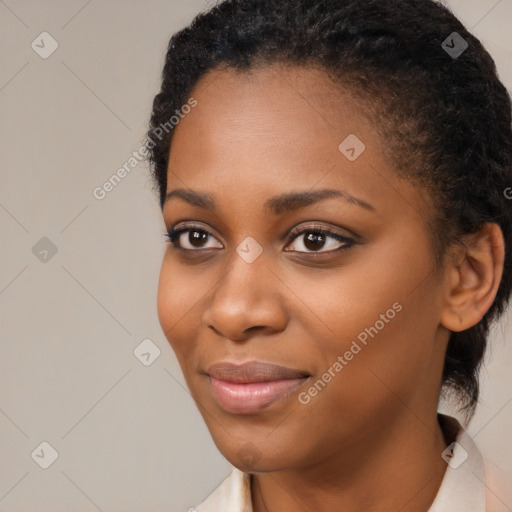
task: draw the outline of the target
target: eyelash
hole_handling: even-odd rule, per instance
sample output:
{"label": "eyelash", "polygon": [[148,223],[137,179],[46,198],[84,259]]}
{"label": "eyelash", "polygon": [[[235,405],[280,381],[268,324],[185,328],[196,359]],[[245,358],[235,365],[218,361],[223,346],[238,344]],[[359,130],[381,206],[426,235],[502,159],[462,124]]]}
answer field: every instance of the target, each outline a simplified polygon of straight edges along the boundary
{"label": "eyelash", "polygon": [[[345,250],[351,247],[355,244],[355,240],[324,228],[325,227],[312,225],[300,230],[292,230],[289,236],[288,245],[294,241],[302,235],[311,233],[316,235],[320,235],[334,239],[339,242],[345,243],[339,248],[327,251],[286,251],[289,252],[297,252],[301,254],[315,255],[318,254],[329,254]],[[207,234],[211,237],[215,238],[209,231],[202,227],[192,225],[169,231],[164,234],[170,244],[177,250],[190,253],[212,249],[184,249],[178,245],[180,235],[186,232],[195,231]]]}

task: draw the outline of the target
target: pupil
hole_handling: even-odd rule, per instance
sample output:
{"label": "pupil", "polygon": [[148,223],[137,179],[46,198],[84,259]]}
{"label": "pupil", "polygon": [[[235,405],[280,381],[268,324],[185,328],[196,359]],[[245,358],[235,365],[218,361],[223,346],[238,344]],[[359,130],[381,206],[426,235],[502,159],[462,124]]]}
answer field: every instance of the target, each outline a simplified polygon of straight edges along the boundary
{"label": "pupil", "polygon": [[205,232],[199,231],[190,231],[189,234],[189,242],[194,246],[200,247],[205,240],[206,240],[208,236]]}
{"label": "pupil", "polygon": [[317,250],[322,248],[325,243],[325,239],[324,235],[316,233],[308,233],[306,237],[305,245],[308,250]]}

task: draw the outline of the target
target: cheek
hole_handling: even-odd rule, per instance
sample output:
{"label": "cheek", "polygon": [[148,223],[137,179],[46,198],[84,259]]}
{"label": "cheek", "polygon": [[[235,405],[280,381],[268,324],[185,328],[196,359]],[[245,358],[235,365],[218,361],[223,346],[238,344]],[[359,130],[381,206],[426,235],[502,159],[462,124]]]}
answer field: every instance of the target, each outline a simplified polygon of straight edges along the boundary
{"label": "cheek", "polygon": [[352,325],[352,335],[345,338],[334,351],[330,346],[329,368],[340,355],[343,359],[343,369],[339,372],[332,389],[332,402],[340,405],[341,410],[365,417],[369,420],[376,414],[403,407],[403,403],[411,403],[419,389],[426,389],[434,380],[434,374],[437,367],[439,354],[436,349],[436,320],[434,315],[425,311],[422,304],[428,301],[428,295],[421,297],[411,295],[395,302],[387,309],[388,304],[385,300],[382,308],[371,309],[372,313],[368,318],[359,317]]}
{"label": "cheek", "polygon": [[[158,288],[157,303],[158,318],[164,334],[181,362],[187,349],[191,347],[196,336],[194,331],[200,323],[198,318],[194,318],[199,314],[200,300],[204,292],[196,281],[187,279],[178,269],[177,265],[173,264],[170,257],[166,255],[163,261],[160,273]],[[184,342],[189,339],[189,343]]]}
{"label": "cheek", "polygon": [[176,288],[173,284],[172,277],[168,271],[168,266],[165,261],[167,257],[165,257],[161,267],[158,286],[157,301],[157,311],[160,324],[165,335],[167,336],[173,324],[174,316],[174,302],[177,297]]}
{"label": "cheek", "polygon": [[308,304],[317,317],[311,316],[310,331],[314,331],[314,324],[321,329],[314,338],[316,342],[315,351],[320,362],[317,369],[321,373],[331,368],[341,355],[346,362],[341,373],[357,387],[382,386],[370,370],[388,381],[391,387],[400,388],[400,383],[419,376],[430,356],[435,339],[438,322],[438,286],[433,276],[428,277],[431,272],[431,263],[426,246],[423,250],[408,250],[407,243],[391,244],[386,250],[378,251],[378,259],[368,250],[368,258],[360,258],[357,271],[343,274],[319,287],[309,284],[303,288],[308,289]]}
{"label": "cheek", "polygon": [[377,270],[373,264],[362,270],[342,272],[332,278],[314,282],[306,279],[300,286],[295,279],[295,289],[306,290],[303,300],[307,307],[302,314],[303,324],[311,333],[311,337],[319,347],[322,354],[338,355],[349,349],[352,340],[359,340],[364,347],[364,341],[375,335],[381,337],[390,332],[392,327],[402,322],[406,305],[411,301],[406,292],[408,277],[402,277],[384,267]]}

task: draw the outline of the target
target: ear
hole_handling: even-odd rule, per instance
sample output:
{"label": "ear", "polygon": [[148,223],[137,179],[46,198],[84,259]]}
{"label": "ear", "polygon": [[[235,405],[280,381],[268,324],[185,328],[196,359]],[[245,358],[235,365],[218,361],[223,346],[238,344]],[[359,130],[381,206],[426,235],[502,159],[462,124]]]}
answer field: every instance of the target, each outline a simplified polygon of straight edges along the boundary
{"label": "ear", "polygon": [[443,326],[449,330],[457,332],[465,330],[479,323],[494,301],[502,276],[505,256],[503,235],[499,225],[492,223],[486,223],[478,232],[463,237],[462,244],[455,247],[451,258],[447,260],[446,289],[444,305],[440,321]]}

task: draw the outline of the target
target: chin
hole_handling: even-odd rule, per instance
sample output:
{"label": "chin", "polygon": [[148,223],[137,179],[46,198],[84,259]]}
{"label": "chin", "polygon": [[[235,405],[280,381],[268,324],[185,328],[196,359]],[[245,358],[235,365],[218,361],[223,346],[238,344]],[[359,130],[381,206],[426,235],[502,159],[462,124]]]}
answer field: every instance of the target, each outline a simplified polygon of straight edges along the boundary
{"label": "chin", "polygon": [[214,442],[221,453],[231,464],[243,472],[254,473],[262,473],[278,471],[294,466],[293,457],[299,455],[292,452],[292,446],[298,446],[295,442],[289,446],[276,438],[271,442],[267,439],[257,440],[257,436],[240,436],[237,440],[224,433],[222,439],[218,439],[213,435]]}

